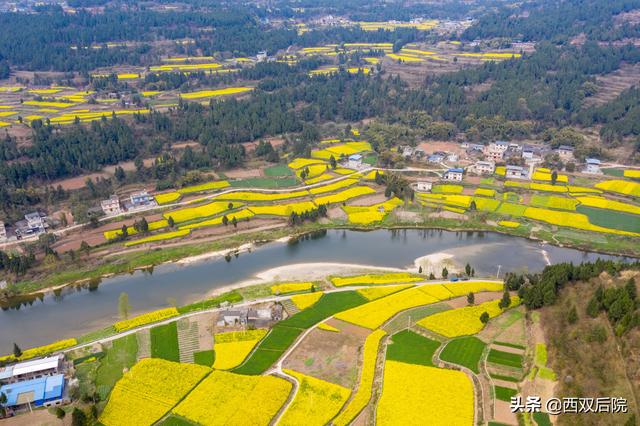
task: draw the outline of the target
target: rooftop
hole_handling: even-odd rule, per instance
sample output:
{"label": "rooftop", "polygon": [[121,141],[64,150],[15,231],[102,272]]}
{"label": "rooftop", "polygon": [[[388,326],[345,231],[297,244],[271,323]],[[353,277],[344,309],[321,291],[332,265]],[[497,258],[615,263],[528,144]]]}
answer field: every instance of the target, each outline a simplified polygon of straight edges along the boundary
{"label": "rooftop", "polygon": [[353,160],[357,161],[362,159],[362,155],[360,154],[354,154],[352,155],[348,156],[349,160]]}
{"label": "rooftop", "polygon": [[52,369],[58,367],[60,360],[60,356],[56,356],[52,357],[48,357],[30,361],[23,362],[13,365],[13,375],[16,376],[31,373]]}
{"label": "rooftop", "polygon": [[38,378],[7,385],[0,387],[0,393],[4,393],[7,397],[7,401],[6,406],[11,406],[58,398],[62,397],[64,386],[64,374],[57,374],[59,375]]}
{"label": "rooftop", "polygon": [[447,173],[462,173],[465,171],[461,168],[451,168],[447,170]]}
{"label": "rooftop", "polygon": [[599,159],[591,158],[586,158],[586,164],[600,165],[601,163]]}

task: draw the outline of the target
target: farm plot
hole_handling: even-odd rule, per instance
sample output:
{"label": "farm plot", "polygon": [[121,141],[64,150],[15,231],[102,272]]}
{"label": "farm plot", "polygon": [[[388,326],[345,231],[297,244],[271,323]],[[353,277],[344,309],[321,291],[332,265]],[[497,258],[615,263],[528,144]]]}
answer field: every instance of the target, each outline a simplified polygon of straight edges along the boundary
{"label": "farm plot", "polygon": [[587,216],[583,214],[577,213],[544,209],[533,207],[526,208],[524,216],[528,218],[548,223],[554,225],[580,229],[597,232],[622,235],[637,236],[640,234],[632,232],[603,227],[591,224]]}
{"label": "farm plot", "polygon": [[217,215],[229,209],[240,207],[244,204],[240,203],[233,203],[218,201],[209,203],[196,207],[190,207],[163,213],[163,217],[168,220],[171,216],[176,223],[180,223],[200,219]]}
{"label": "farm plot", "polygon": [[368,403],[371,398],[376,363],[380,341],[387,334],[382,330],[376,330],[367,337],[364,346],[362,368],[360,376],[360,380],[356,392],[343,411],[334,419],[334,424],[338,426],[349,424],[364,408]]}
{"label": "farm plot", "polygon": [[[495,300],[490,302],[486,302],[479,305],[469,306],[448,311],[429,316],[417,322],[417,324],[429,330],[433,331],[446,337],[453,337],[476,334],[482,330],[485,324],[480,320],[480,316],[486,312],[490,319],[499,315],[504,311],[498,305],[501,300]],[[515,296],[511,298],[511,307],[519,305],[519,298]]]}
{"label": "farm plot", "polygon": [[333,277],[329,279],[335,287],[365,285],[383,284],[400,283],[409,283],[424,280],[424,277],[414,274],[401,272],[400,273],[370,274],[360,275],[345,277]]}
{"label": "farm plot", "polygon": [[583,197],[577,197],[577,201],[579,201],[580,205],[583,206],[604,209],[633,214],[640,215],[640,206],[628,203],[625,203],[607,199],[603,197],[589,196]]}
{"label": "farm plot", "polygon": [[581,205],[577,207],[577,212],[587,216],[590,223],[596,226],[611,229],[636,233],[640,233],[640,216],[628,213],[624,213],[619,211],[605,210],[598,208]]}
{"label": "farm plot", "polygon": [[124,320],[115,323],[113,326],[116,332],[121,332],[147,324],[160,321],[169,318],[179,315],[177,308],[167,308],[160,310],[154,311],[137,316]]}
{"label": "farm plot", "polygon": [[288,283],[281,283],[274,285],[270,286],[271,294],[276,295],[285,294],[297,292],[307,291],[311,290],[313,286],[313,282],[292,282]]}
{"label": "farm plot", "polygon": [[399,206],[403,204],[403,201],[395,197],[394,198],[385,202],[376,204],[371,206],[344,206],[343,210],[347,213],[349,221],[356,224],[365,225],[382,221],[387,215],[390,212]]}
{"label": "farm plot", "polygon": [[313,426],[321,426],[329,423],[332,418],[337,414],[349,397],[351,393],[350,389],[290,370],[284,370],[284,372],[296,378],[299,383],[299,387],[298,392],[278,423],[279,425],[288,426],[288,425],[295,426],[303,424]]}
{"label": "farm plot", "polygon": [[523,362],[523,356],[519,354],[513,353],[497,350],[492,348],[489,353],[487,359],[488,362],[502,365],[515,368],[522,368]]}
{"label": "farm plot", "polygon": [[353,198],[374,193],[376,191],[370,187],[366,186],[356,186],[331,195],[324,196],[315,198],[316,205],[328,204],[341,203]]}
{"label": "farm plot", "polygon": [[131,368],[116,385],[99,420],[104,426],[152,425],[168,412],[179,401],[204,377],[212,370],[202,366],[187,364],[180,364],[158,359],[143,359]]}
{"label": "farm plot", "polygon": [[403,285],[392,286],[372,287],[367,287],[357,290],[357,292],[370,301],[385,297],[394,293],[413,287],[413,284],[405,284]]}
{"label": "farm plot", "polygon": [[408,364],[395,361],[387,361],[385,365],[383,390],[377,409],[376,424],[381,425],[416,424],[441,425],[445,426],[456,425],[473,425],[474,413],[474,396],[473,385],[470,379],[462,372],[419,365]]}
{"label": "farm plot", "polygon": [[220,225],[224,223],[224,217],[227,217],[228,223],[232,223],[235,218],[238,222],[243,219],[247,219],[254,216],[253,212],[247,208],[245,208],[240,210],[229,213],[225,215],[191,224],[183,225],[178,228],[181,230],[187,230]]}
{"label": "farm plot", "polygon": [[219,370],[228,370],[236,367],[242,363],[247,356],[253,349],[258,342],[267,334],[267,330],[263,329],[257,329],[255,330],[248,330],[240,332],[235,332],[219,333],[214,336],[215,344],[214,343],[215,360],[212,367]]}
{"label": "farm plot", "polygon": [[176,321],[170,323],[154,327],[150,329],[151,345],[151,356],[154,358],[160,358],[169,361],[179,362],[180,358],[177,327]]}
{"label": "farm plot", "polygon": [[267,370],[286,350],[304,330],[336,313],[359,305],[366,302],[365,298],[353,291],[342,292],[325,294],[312,306],[276,324],[265,338],[259,344],[257,348],[245,362],[233,371],[242,374],[260,374]]}
{"label": "farm plot", "polygon": [[305,294],[292,296],[291,300],[294,304],[299,310],[303,310],[313,305],[323,296],[323,292],[316,292],[312,293]]}
{"label": "farm plot", "polygon": [[292,387],[291,383],[283,379],[271,376],[244,376],[222,371],[215,370],[196,387],[172,412],[204,426],[230,425],[237,424],[268,425],[287,399]]}
{"label": "farm plot", "polygon": [[579,202],[574,199],[557,196],[552,196],[537,194],[533,194],[531,200],[531,205],[535,207],[550,208],[557,209],[574,211]]}
{"label": "farm plot", "polygon": [[127,247],[142,244],[179,238],[187,236],[191,233],[189,229],[182,229],[176,231],[166,232],[153,235],[144,238],[126,242],[125,245]]}
{"label": "farm plot", "polygon": [[479,367],[478,365],[486,345],[479,339],[473,336],[467,336],[454,339],[448,342],[440,354],[440,358],[444,361],[463,366],[477,374],[479,374]]}
{"label": "farm plot", "polygon": [[595,185],[595,188],[610,192],[626,195],[631,195],[636,197],[640,197],[640,183],[630,181],[620,180],[611,180],[607,181],[601,182]]}
{"label": "farm plot", "polygon": [[309,195],[308,191],[302,190],[303,191],[298,191],[282,193],[265,193],[255,192],[239,191],[223,194],[218,196],[217,199],[222,200],[258,201],[275,201],[294,198],[304,197]]}
{"label": "farm plot", "polygon": [[440,346],[440,342],[425,337],[409,330],[404,330],[393,335],[391,342],[387,347],[386,359],[389,360],[428,366],[433,366],[432,359],[434,354]]}
{"label": "farm plot", "polygon": [[334,183],[313,188],[309,189],[309,192],[314,195],[329,192],[336,191],[336,190],[348,187],[357,183],[359,181],[356,179],[344,179]]}
{"label": "farm plot", "polygon": [[288,216],[292,213],[302,214],[302,213],[313,210],[318,206],[310,201],[304,201],[304,202],[276,205],[254,206],[248,208],[256,215]]}

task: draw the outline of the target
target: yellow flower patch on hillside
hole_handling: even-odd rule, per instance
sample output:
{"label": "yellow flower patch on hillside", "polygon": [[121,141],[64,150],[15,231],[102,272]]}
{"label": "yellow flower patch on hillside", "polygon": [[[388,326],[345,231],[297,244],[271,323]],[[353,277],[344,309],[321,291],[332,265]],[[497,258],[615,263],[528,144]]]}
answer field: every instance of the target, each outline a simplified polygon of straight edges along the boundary
{"label": "yellow flower patch on hillside", "polygon": [[[154,231],[168,226],[167,220],[163,219],[160,220],[148,222],[148,231]],[[102,232],[104,236],[107,240],[113,239],[121,235],[122,231],[120,228],[112,230]],[[138,233],[132,225],[127,228],[127,235],[134,235]]]}
{"label": "yellow flower patch on hillside", "polygon": [[632,195],[640,198],[640,183],[633,182],[629,181],[619,180],[610,180],[608,181],[601,182],[595,185],[595,188],[600,189],[606,191],[613,192],[626,195]]}
{"label": "yellow flower patch on hillside", "polygon": [[214,181],[196,185],[184,187],[177,191],[181,194],[189,194],[198,192],[211,191],[226,188],[230,186],[229,182],[225,180],[220,181]]}
{"label": "yellow flower patch on hillside", "polygon": [[317,205],[327,204],[331,204],[344,202],[350,199],[369,194],[375,193],[375,190],[367,186],[357,186],[342,191],[335,194],[325,196],[316,198],[315,201]]}
{"label": "yellow flower patch on hillside", "polygon": [[559,211],[545,209],[532,207],[528,207],[524,212],[524,216],[532,219],[556,225],[580,229],[597,232],[633,236],[640,236],[640,234],[636,233],[598,226],[590,223],[587,216],[579,213]]}
{"label": "yellow flower patch on hillside", "polygon": [[212,226],[217,226],[223,224],[224,217],[226,216],[230,225],[234,218],[238,221],[249,218],[254,216],[254,213],[247,208],[245,208],[238,211],[236,211],[211,219],[191,224],[180,226],[179,229],[194,229]]}
{"label": "yellow flower patch on hillside", "polygon": [[496,292],[504,290],[504,284],[501,282],[494,282],[486,281],[488,282],[481,281],[477,282],[473,281],[462,281],[460,282],[444,284],[442,285],[455,296],[464,296],[471,292],[475,293],[480,292],[491,291]]}
{"label": "yellow flower patch on hillside", "polygon": [[504,221],[499,221],[498,224],[500,226],[508,228],[516,228],[520,226],[520,222],[510,221],[502,220]]}
{"label": "yellow flower patch on hillside", "polygon": [[601,197],[589,196],[584,197],[577,197],[577,201],[579,201],[581,205],[598,208],[618,211],[635,214],[640,214],[640,206],[608,199]]}
{"label": "yellow flower patch on hillside", "polygon": [[439,426],[465,426],[472,425],[474,420],[474,389],[471,380],[463,372],[458,371],[392,361],[385,361],[383,389],[376,412],[376,424],[383,426],[417,424]]}
{"label": "yellow flower patch on hillside", "polygon": [[[201,206],[193,207],[189,207],[181,209],[163,213],[163,217],[168,220],[169,217],[172,217],[175,223],[179,223],[216,215],[229,209],[229,202],[223,201],[215,201]],[[242,203],[236,203],[233,204],[232,208],[239,207],[243,205]]]}
{"label": "yellow flower patch on hillside", "polygon": [[351,390],[341,386],[291,370],[285,370],[284,372],[296,378],[299,384],[298,391],[278,423],[278,425],[287,426],[296,426],[300,425],[313,426],[322,426],[326,424],[337,414],[351,394]]}
{"label": "yellow flower patch on hillside", "polygon": [[78,344],[77,340],[74,338],[59,341],[46,345],[24,350],[20,357],[16,358],[14,354],[0,357],[0,362],[5,362],[24,361],[32,358],[44,356],[72,347]]}
{"label": "yellow flower patch on hillside", "polygon": [[264,215],[289,216],[294,212],[298,214],[313,210],[317,207],[313,202],[309,201],[305,201],[301,202],[295,203],[276,205],[252,206],[249,207],[252,212],[257,215],[261,214]]}
{"label": "yellow flower patch on hillside", "polygon": [[349,221],[356,224],[366,225],[382,221],[387,215],[390,212],[397,207],[402,205],[403,201],[396,197],[392,199],[384,202],[369,206],[344,206],[343,210],[347,213]]}
{"label": "yellow flower patch on hillside", "polygon": [[405,284],[403,285],[392,286],[370,287],[362,288],[356,291],[370,301],[378,299],[398,292],[415,286],[412,284]]}
{"label": "yellow flower patch on hillside", "polygon": [[337,328],[328,324],[323,322],[324,323],[321,323],[316,327],[322,330],[333,332],[339,332],[341,331]]}
{"label": "yellow flower patch on hillside", "polygon": [[214,97],[228,95],[243,93],[253,90],[253,88],[249,87],[239,87],[235,88],[230,88],[215,90],[206,90],[194,92],[186,93],[181,93],[180,96],[184,99],[190,100],[195,99],[209,98]]}
{"label": "yellow flower patch on hillside", "polygon": [[310,179],[306,179],[305,182],[306,185],[310,185],[324,181],[333,179],[336,178],[332,175],[327,173],[324,173],[319,176]]}
{"label": "yellow flower patch on hillside", "polygon": [[315,187],[308,190],[312,194],[318,194],[335,191],[339,189],[345,188],[355,184],[359,181],[356,179],[345,179],[326,185]]}
{"label": "yellow flower patch on hillside", "polygon": [[214,335],[214,342],[215,360],[212,368],[222,370],[228,370],[239,366],[251,352],[260,340],[267,334],[267,330],[263,329],[257,329],[255,330],[249,330],[242,332],[235,332],[221,333]]}
{"label": "yellow flower patch on hillside", "polygon": [[164,204],[172,203],[180,199],[181,195],[179,192],[170,192],[168,193],[158,194],[154,196],[155,199],[157,203],[161,205]]}
{"label": "yellow flower patch on hillside", "polygon": [[[485,311],[491,319],[501,314],[504,311],[498,306],[500,299],[483,303],[479,305],[471,306],[445,311],[428,316],[417,322],[419,326],[449,338],[467,335],[472,335],[478,333],[484,328],[484,324],[480,321],[480,317]],[[518,296],[511,297],[511,307],[517,306],[520,302]]]}
{"label": "yellow flower patch on hillside", "polygon": [[192,391],[174,410],[175,413],[203,426],[234,425],[244,425],[267,426],[286,401],[293,385],[285,379],[269,376],[248,376],[215,370]]}
{"label": "yellow flower patch on hillside", "polygon": [[134,328],[144,325],[163,320],[179,315],[179,313],[175,307],[169,308],[154,311],[147,313],[128,319],[117,322],[113,325],[114,329],[118,332],[122,332]]}
{"label": "yellow flower patch on hillside", "polygon": [[291,296],[291,299],[294,304],[299,310],[303,310],[315,304],[322,296],[324,292],[315,292],[311,293]]}
{"label": "yellow flower patch on hillside", "polygon": [[108,402],[99,419],[100,423],[106,426],[127,426],[131,425],[142,426],[151,425],[158,421],[177,403],[207,374],[212,370],[199,365],[174,363],[160,359],[146,358],[134,365],[116,384],[109,397]]}
{"label": "yellow flower patch on hillside", "polygon": [[179,230],[161,233],[153,235],[140,239],[125,242],[125,247],[133,246],[141,244],[172,239],[184,237],[190,234],[190,229],[179,229]]}
{"label": "yellow flower patch on hillside", "polygon": [[381,284],[400,283],[407,283],[425,280],[422,276],[404,272],[398,272],[396,273],[366,274],[344,277],[332,277],[330,280],[334,286],[340,287],[342,286],[365,285]]}
{"label": "yellow flower patch on hillside", "polygon": [[474,195],[478,196],[493,197],[495,196],[496,192],[494,189],[478,188],[475,189]]}
{"label": "yellow flower patch on hillside", "polygon": [[309,192],[305,190],[290,192],[266,193],[258,192],[240,191],[232,192],[220,195],[221,196],[215,197],[220,200],[230,200],[253,201],[276,201],[286,199],[308,196]]}
{"label": "yellow flower patch on hillside", "polygon": [[291,282],[289,283],[281,283],[270,287],[271,293],[276,295],[304,291],[309,291],[313,286],[313,282]]}
{"label": "yellow flower patch on hillside", "polygon": [[623,171],[623,174],[624,176],[629,178],[640,179],[640,170],[637,170],[627,169]]}
{"label": "yellow flower patch on hillside", "polygon": [[315,164],[306,166],[296,171],[297,178],[301,178],[304,171],[308,171],[306,176],[311,178],[319,176],[323,174],[327,169],[327,164]]}

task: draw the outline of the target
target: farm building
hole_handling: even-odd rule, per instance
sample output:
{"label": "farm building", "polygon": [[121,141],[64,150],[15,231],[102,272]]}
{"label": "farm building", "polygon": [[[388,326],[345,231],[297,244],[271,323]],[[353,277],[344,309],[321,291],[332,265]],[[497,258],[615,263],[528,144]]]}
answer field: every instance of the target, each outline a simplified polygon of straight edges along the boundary
{"label": "farm building", "polygon": [[142,209],[146,207],[153,206],[157,204],[153,196],[149,195],[147,190],[143,190],[131,194],[125,205],[126,210],[130,211],[134,211]]}
{"label": "farm building", "polygon": [[585,167],[583,170],[584,173],[593,174],[601,174],[600,166],[601,164],[600,160],[593,158],[586,158],[585,163]]}
{"label": "farm building", "polygon": [[513,179],[528,179],[528,173],[526,169],[520,166],[518,166],[508,165],[507,167],[506,165],[505,177],[508,179],[512,178]]}
{"label": "farm building", "polygon": [[430,155],[427,160],[430,163],[441,163],[444,159],[445,158],[444,155],[433,153],[435,154]]}
{"label": "farm building", "polygon": [[422,192],[427,192],[431,191],[432,187],[432,182],[422,181],[418,181],[416,185],[416,190]]}
{"label": "farm building", "polygon": [[0,371],[0,383],[12,384],[21,381],[60,374],[64,371],[63,354],[39,359],[22,362],[4,367]]}
{"label": "farm building", "polygon": [[63,373],[51,376],[47,376],[5,385],[0,387],[0,393],[6,394],[7,400],[5,407],[13,411],[42,406],[49,407],[59,405],[65,402],[65,381]]}
{"label": "farm building", "polygon": [[4,241],[7,239],[7,235],[6,228],[4,222],[0,221],[0,241]]}
{"label": "farm building", "polygon": [[478,174],[493,174],[495,170],[495,163],[491,161],[477,161],[472,167],[474,172]]}
{"label": "farm building", "polygon": [[443,177],[445,180],[454,181],[462,181],[464,170],[461,168],[451,168],[444,173]]}
{"label": "farm building", "polygon": [[502,160],[506,151],[509,147],[509,143],[505,141],[496,141],[491,143],[485,147],[485,156],[489,159],[495,161]]}
{"label": "farm building", "polygon": [[558,155],[561,160],[566,162],[567,161],[573,161],[574,159],[574,148],[570,146],[564,145],[560,145],[555,151]]}
{"label": "farm building", "polygon": [[101,201],[101,208],[105,215],[109,216],[116,215],[122,213],[122,209],[121,206],[120,201],[117,195],[111,195],[109,199]]}
{"label": "farm building", "polygon": [[359,169],[362,165],[362,158],[363,158],[361,154],[353,154],[348,157],[348,160],[347,167],[353,169]]}

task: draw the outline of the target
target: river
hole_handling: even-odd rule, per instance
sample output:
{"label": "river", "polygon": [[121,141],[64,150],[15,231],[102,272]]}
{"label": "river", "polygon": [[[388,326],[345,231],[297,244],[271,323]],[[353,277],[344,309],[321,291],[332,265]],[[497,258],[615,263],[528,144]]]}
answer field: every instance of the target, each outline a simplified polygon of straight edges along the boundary
{"label": "river", "polygon": [[496,233],[409,229],[411,230],[379,230],[368,232],[341,230],[330,230],[313,238],[302,239],[295,243],[274,242],[263,245],[249,253],[243,253],[230,259],[216,258],[188,264],[166,264],[155,267],[152,272],[138,271],[105,279],[100,284],[90,287],[69,287],[22,305],[0,311],[0,353],[10,353],[14,341],[24,348],[46,344],[56,340],[78,336],[90,331],[104,327],[118,320],[118,297],[123,292],[127,292],[133,315],[169,306],[170,298],[181,305],[201,299],[212,290],[254,277],[259,272],[280,266],[297,263],[334,262],[404,268],[412,266],[415,258],[443,251],[453,255],[456,262],[463,265],[468,262],[475,268],[476,276],[495,276],[500,264],[501,276],[507,271],[539,271],[548,263],[592,261],[599,257],[609,259],[625,259],[621,257],[596,254],[548,245],[525,239]]}

